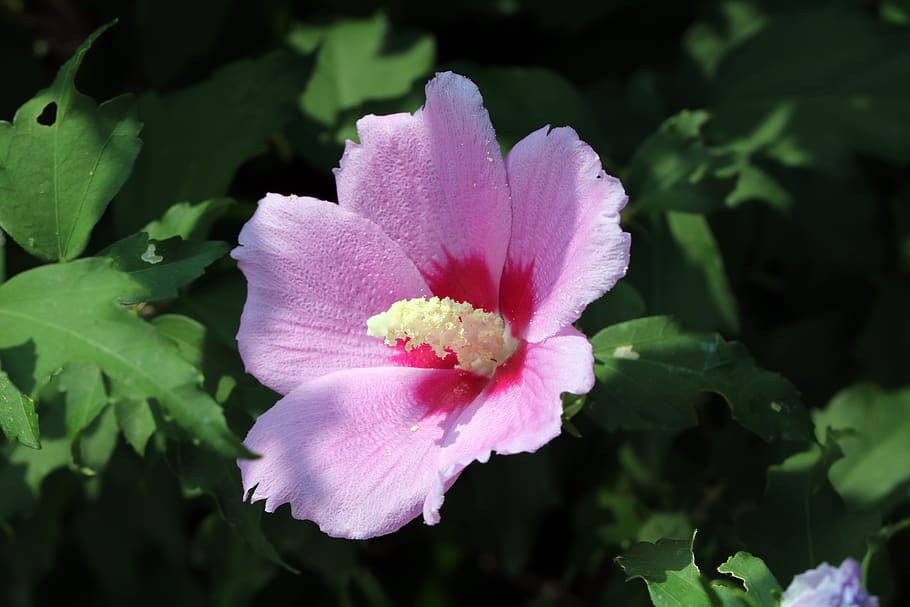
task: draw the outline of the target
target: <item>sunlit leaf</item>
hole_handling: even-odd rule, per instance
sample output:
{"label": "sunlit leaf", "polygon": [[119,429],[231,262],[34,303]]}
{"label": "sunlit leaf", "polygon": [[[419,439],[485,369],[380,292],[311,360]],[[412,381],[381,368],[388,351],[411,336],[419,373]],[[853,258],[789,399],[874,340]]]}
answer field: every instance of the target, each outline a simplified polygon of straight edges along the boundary
{"label": "sunlit leaf", "polygon": [[415,81],[429,73],[435,57],[435,45],[433,39],[426,35],[407,38],[395,32],[396,50],[389,50],[388,42],[393,36],[387,16],[380,13],[371,18],[362,20],[342,20],[324,29],[303,28],[291,33],[290,43],[305,52],[318,48],[315,67],[299,101],[302,111],[318,123],[328,126],[335,124],[338,114],[342,111],[354,108],[367,101],[395,98],[407,94]]}
{"label": "sunlit leaf", "polygon": [[117,400],[113,407],[118,425],[127,443],[140,455],[144,455],[149,440],[156,430],[156,423],[148,402],[143,399],[125,397]]}
{"label": "sunlit leaf", "polygon": [[838,393],[824,410],[817,411],[814,416],[819,440],[824,440],[829,429],[835,432],[836,440],[844,455],[830,467],[829,478],[834,488],[852,508],[872,507],[897,490],[910,484],[910,468],[898,462],[910,462],[910,389],[886,391],[870,384],[857,384]]}
{"label": "sunlit leaf", "polygon": [[163,240],[178,236],[184,240],[198,240],[205,239],[213,222],[222,216],[234,202],[231,198],[213,198],[196,204],[192,204],[184,202],[178,203],[169,208],[161,218],[150,223],[141,230],[147,233],[150,239]]}
{"label": "sunlit leaf", "polygon": [[133,101],[127,97],[119,97],[97,106],[93,100],[76,90],[74,81],[82,60],[98,36],[113,24],[109,23],[95,31],[78,49],[72,59],[62,66],[53,84],[40,92],[18,110],[12,124],[0,121],[0,224],[18,244],[30,253],[47,260],[71,259],[79,256],[85,248],[93,227],[129,175],[141,145],[138,135],[142,125],[133,115]]}
{"label": "sunlit leaf", "polygon": [[435,40],[422,32],[394,29],[385,15],[380,13],[370,18],[360,19],[343,19],[327,26],[302,25],[292,30],[288,37],[289,44],[303,55],[315,57],[315,65],[299,99],[300,118],[289,125],[288,134],[295,151],[308,161],[324,170],[337,166],[345,141],[357,139],[356,120],[369,113],[380,115],[406,111],[413,112],[424,103],[423,86],[426,78],[431,76],[435,57]]}
{"label": "sunlit leaf", "polygon": [[9,441],[17,440],[24,445],[37,449],[41,447],[38,420],[34,404],[30,398],[22,394],[9,378],[6,373],[0,370],[0,428]]}
{"label": "sunlit leaf", "polygon": [[71,441],[76,440],[80,433],[93,422],[108,403],[107,393],[100,370],[96,364],[89,362],[73,362],[65,365],[62,371],[54,377],[52,383],[55,389],[61,393],[65,404],[65,421],[67,438]]}
{"label": "sunlit leaf", "polygon": [[719,572],[729,574],[742,581],[749,597],[752,601],[755,607],[778,607],[782,590],[778,582],[762,560],[741,550],[717,568]]}
{"label": "sunlit leaf", "polygon": [[156,398],[175,421],[211,448],[230,456],[243,456],[247,452],[226,425],[220,407],[198,387],[201,378],[197,370],[180,358],[173,344],[158,334],[153,327],[127,312],[115,303],[116,298],[135,292],[140,288],[128,275],[113,269],[108,259],[88,259],[70,264],[46,266],[22,273],[0,286],[0,349],[34,340],[37,348],[34,375],[36,383],[64,364],[76,360],[91,360],[106,373],[128,386],[137,398]]}

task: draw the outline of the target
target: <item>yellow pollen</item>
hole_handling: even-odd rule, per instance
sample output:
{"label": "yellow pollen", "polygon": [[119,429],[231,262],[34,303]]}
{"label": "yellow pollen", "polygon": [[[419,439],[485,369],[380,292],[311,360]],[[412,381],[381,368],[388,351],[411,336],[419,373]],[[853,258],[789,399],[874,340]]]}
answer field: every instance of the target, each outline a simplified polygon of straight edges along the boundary
{"label": "yellow pollen", "polygon": [[427,344],[439,358],[445,358],[450,352],[458,358],[457,368],[488,376],[514,352],[517,343],[510,335],[504,321],[500,315],[475,308],[464,302],[458,302],[448,297],[443,298],[433,297],[429,299],[417,298],[397,301],[385,312],[373,316],[367,320],[367,335],[384,339],[387,345],[394,346],[398,340],[403,340],[407,351]]}

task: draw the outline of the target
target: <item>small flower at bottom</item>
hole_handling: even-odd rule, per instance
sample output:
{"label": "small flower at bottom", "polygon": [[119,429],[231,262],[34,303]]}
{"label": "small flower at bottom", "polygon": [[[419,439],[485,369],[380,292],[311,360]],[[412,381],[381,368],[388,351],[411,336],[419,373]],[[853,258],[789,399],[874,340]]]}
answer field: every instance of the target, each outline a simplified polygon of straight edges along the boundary
{"label": "small flower at bottom", "polygon": [[825,562],[816,568],[795,576],[793,580],[782,596],[781,607],[878,607],[879,603],[878,599],[869,595],[861,585],[861,572],[859,563],[853,559],[845,559],[838,569]]}
{"label": "small flower at bottom", "polygon": [[619,214],[627,199],[619,181],[606,174],[596,153],[569,128],[543,128],[522,139],[503,159],[479,92],[470,79],[444,72],[428,83],[426,105],[415,113],[365,117],[358,121],[359,144],[349,142],[336,174],[339,204],[309,198],[268,194],[243,229],[234,255],[249,284],[237,342],[248,371],[284,397],[256,421],[244,443],[262,458],[239,461],[245,494],[271,511],[288,502],[295,518],[312,520],[333,537],[364,538],[393,532],[421,514],[429,525],[439,522],[443,495],[469,463],[487,461],[490,455],[535,451],[560,433],[562,392],[585,393],[593,387],[593,357],[589,341],[572,326],[586,305],[612,287],[628,267],[630,238],[619,226]]}

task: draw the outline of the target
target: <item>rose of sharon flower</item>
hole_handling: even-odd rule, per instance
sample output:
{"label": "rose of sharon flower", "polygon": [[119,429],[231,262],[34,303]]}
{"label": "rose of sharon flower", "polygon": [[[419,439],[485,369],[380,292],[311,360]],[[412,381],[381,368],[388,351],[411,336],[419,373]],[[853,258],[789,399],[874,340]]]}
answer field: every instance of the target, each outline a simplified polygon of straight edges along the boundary
{"label": "rose of sharon flower", "polygon": [[313,520],[332,537],[365,538],[393,532],[422,513],[427,524],[437,524],[444,493],[471,461],[487,461],[491,453],[510,454],[535,451],[560,433],[563,392],[586,394],[594,384],[592,346],[572,325],[586,307],[626,273],[631,238],[619,228],[619,212],[628,200],[618,180],[606,174],[596,153],[570,128],[541,128],[517,143],[504,161],[480,93],[470,79],[442,72],[426,85],[426,105],[412,115],[365,116],[357,124],[361,144],[348,143],[336,175],[339,205],[305,197],[267,195],[241,232],[233,255],[248,280],[248,294],[237,339],[248,371],[284,397],[256,421],[244,443],[262,458],[239,461],[245,493],[252,501],[265,500],[267,512],[289,502],[294,518]]}
{"label": "rose of sharon flower", "polygon": [[860,564],[855,559],[847,559],[837,568],[825,563],[816,568],[796,576],[782,596],[781,607],[878,607],[879,603],[878,598],[869,596],[861,584]]}

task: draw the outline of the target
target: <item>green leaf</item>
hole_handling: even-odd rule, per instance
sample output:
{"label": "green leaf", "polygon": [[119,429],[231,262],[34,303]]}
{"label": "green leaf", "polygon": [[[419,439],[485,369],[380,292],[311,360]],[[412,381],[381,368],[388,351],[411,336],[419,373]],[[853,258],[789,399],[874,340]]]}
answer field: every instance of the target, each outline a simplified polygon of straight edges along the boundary
{"label": "green leaf", "polygon": [[142,288],[141,293],[125,295],[120,298],[121,303],[127,304],[173,298],[177,296],[177,289],[188,284],[203,274],[207,266],[224,255],[228,249],[227,244],[219,241],[184,241],[179,236],[160,241],[150,239],[148,234],[140,232],[111,245],[98,255],[112,259],[115,268],[129,274]]}
{"label": "green leaf", "polygon": [[729,574],[742,581],[747,592],[747,596],[751,598],[755,607],[778,607],[782,590],[779,584],[763,561],[747,552],[740,551],[717,568],[719,572]]}
{"label": "green leaf", "polygon": [[717,178],[718,170],[729,165],[733,159],[727,154],[707,147],[703,141],[702,130],[710,117],[707,112],[685,110],[667,119],[656,133],[641,143],[630,161],[627,175],[624,181],[636,210],[673,210],[702,213],[723,207],[725,198],[733,186],[733,181],[722,181]]}
{"label": "green leaf", "polygon": [[766,441],[781,439],[809,439],[812,435],[811,423],[795,389],[786,379],[774,373],[758,368],[741,344],[725,341],[717,334],[684,332],[670,318],[657,316],[633,320],[606,328],[592,338],[596,372],[603,398],[597,398],[589,412],[607,428],[660,428],[677,430],[694,425],[697,419],[691,405],[698,394],[704,391],[715,392],[727,401],[734,419]]}
{"label": "green leaf", "polygon": [[769,468],[767,486],[761,503],[758,509],[741,517],[737,522],[739,535],[753,553],[769,565],[777,579],[791,580],[794,575],[817,566],[820,562],[839,563],[848,556],[859,557],[865,553],[867,540],[879,529],[880,514],[871,510],[850,512],[828,482],[827,473],[832,461],[838,454],[814,444],[809,450],[791,456],[781,464]]}
{"label": "green leaf", "polygon": [[116,447],[119,434],[117,421],[114,407],[107,405],[95,419],[82,433],[73,445],[73,460],[83,474],[91,476],[103,470],[107,465]]}
{"label": "green leaf", "polygon": [[41,448],[38,420],[34,404],[31,399],[21,393],[8,377],[6,373],[0,370],[0,428],[9,441],[17,440],[24,445],[36,449]]}
{"label": "green leaf", "polygon": [[115,402],[114,409],[117,423],[126,441],[140,456],[144,455],[147,444],[157,428],[154,416],[147,400],[130,398],[126,397]]}
{"label": "green leaf", "polygon": [[159,333],[173,340],[181,356],[193,366],[202,370],[206,379],[205,388],[210,392],[215,394],[216,402],[223,404],[231,400],[231,404],[248,412],[255,417],[277,400],[277,395],[244,372],[240,359],[234,350],[217,341],[207,326],[192,318],[177,314],[166,314],[155,317],[152,322]]}
{"label": "green leaf", "polygon": [[724,141],[748,136],[772,114],[783,113],[788,127],[768,147],[769,154],[777,157],[785,150],[789,158],[800,156],[804,164],[836,167],[849,159],[848,152],[854,149],[895,163],[910,164],[910,80],[906,76],[910,69],[910,44],[904,29],[883,24],[859,11],[830,9],[783,13],[773,18],[765,28],[728,55],[719,66],[711,91],[712,131]]}
{"label": "green leaf", "polygon": [[139,114],[146,126],[144,149],[129,180],[113,204],[114,217],[120,234],[127,235],[162,215],[175,203],[191,200],[204,200],[226,194],[238,166],[263,151],[269,138],[292,117],[294,102],[305,74],[299,59],[277,51],[255,60],[243,60],[224,67],[203,83],[163,96],[151,92],[139,99]]}
{"label": "green leaf", "polygon": [[150,223],[141,230],[147,233],[150,239],[159,240],[164,240],[177,236],[185,240],[201,240],[206,238],[213,222],[220,218],[230,206],[234,205],[234,200],[229,198],[214,198],[195,204],[184,202],[178,203],[169,208],[160,219]]}
{"label": "green leaf", "polygon": [[141,145],[138,135],[142,125],[133,115],[131,98],[119,97],[97,106],[93,100],[77,91],[74,84],[76,74],[86,53],[100,34],[111,26],[113,21],[95,31],[79,48],[71,59],[61,67],[53,84],[40,92],[17,111],[12,124],[0,121],[0,224],[18,244],[31,254],[46,260],[64,260],[78,257],[84,249],[94,226],[129,175]]}
{"label": "green leaf", "polygon": [[[661,313],[671,313],[688,326],[698,329],[718,329],[732,333],[739,333],[739,322],[736,302],[726,275],[722,257],[707,221],[700,215],[670,212],[666,214],[667,238],[655,238],[654,264],[659,264],[659,271],[652,282],[651,301],[654,311]],[[687,297],[681,294],[693,292],[701,293],[701,297]]]}
{"label": "green leaf", "polygon": [[836,441],[844,455],[832,465],[828,476],[834,488],[851,508],[857,509],[877,505],[900,488],[906,488],[910,482],[910,469],[896,463],[910,461],[910,388],[891,392],[869,384],[858,384],[843,390],[834,397],[825,410],[815,412],[814,417],[819,440],[823,440],[829,428],[835,431]]}
{"label": "green leaf", "polygon": [[415,31],[393,29],[384,15],[378,14],[371,18],[359,20],[340,20],[327,27],[301,26],[292,31],[288,43],[304,55],[315,56],[315,66],[299,102],[300,116],[288,127],[288,137],[295,151],[310,163],[325,171],[337,165],[347,139],[357,140],[356,121],[366,114],[384,115],[399,112],[413,112],[424,103],[423,84],[431,74],[435,59],[435,43],[431,36]]}
{"label": "green leaf", "polygon": [[6,348],[33,340],[36,346],[36,359],[33,373],[36,384],[66,363],[78,360],[95,362],[104,373],[125,385],[135,398],[156,398],[176,422],[205,444],[219,452],[232,457],[243,457],[249,454],[228,428],[219,406],[198,387],[201,379],[199,372],[180,357],[172,343],[157,333],[155,329],[114,303],[115,299],[137,291],[138,285],[127,275],[112,268],[110,260],[94,258],[63,265],[44,266],[22,273],[0,286],[0,348]]}
{"label": "green leaf", "polygon": [[[304,114],[319,124],[331,126],[336,124],[340,112],[355,108],[368,101],[391,99],[402,96],[410,91],[413,84],[428,75],[434,63],[436,46],[430,35],[409,36],[391,32],[388,18],[380,13],[371,18],[360,20],[342,20],[321,31],[302,27],[291,34],[290,43],[305,53],[319,46],[314,70],[300,98],[300,106]],[[394,51],[389,51],[389,41],[394,38]]]}
{"label": "green leaf", "polygon": [[55,471],[68,467],[72,463],[71,443],[65,433],[65,408],[61,402],[50,399],[53,390],[44,389],[39,396],[42,426],[41,449],[28,448],[17,444],[8,454],[5,471],[0,471],[0,480],[8,481],[7,475],[18,470],[25,487],[25,493],[9,502],[0,498],[0,519],[26,507],[41,493],[41,487],[46,477]]}
{"label": "green leaf", "polygon": [[53,377],[53,383],[57,390],[63,394],[65,405],[65,421],[67,438],[71,441],[75,441],[84,429],[88,427],[108,404],[107,393],[100,370],[96,364],[89,362],[72,362],[65,365],[62,371]]}
{"label": "green leaf", "polygon": [[627,581],[639,578],[645,581],[654,607],[712,607],[714,596],[695,563],[692,550],[693,540],[682,540],[662,539],[655,543],[642,542],[634,545],[621,556],[616,559],[617,564],[626,572]]}

